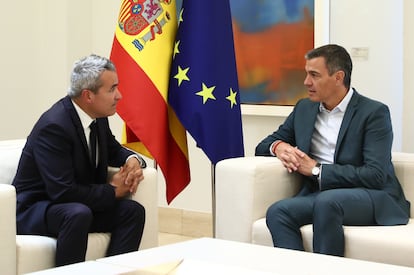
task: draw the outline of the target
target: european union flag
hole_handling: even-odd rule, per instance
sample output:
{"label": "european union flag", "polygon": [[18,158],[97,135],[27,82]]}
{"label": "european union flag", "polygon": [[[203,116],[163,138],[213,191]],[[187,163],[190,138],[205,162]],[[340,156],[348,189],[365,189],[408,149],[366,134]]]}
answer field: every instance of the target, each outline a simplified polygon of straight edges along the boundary
{"label": "european union flag", "polygon": [[173,108],[182,124],[196,141],[198,147],[202,149],[213,164],[227,158],[244,156],[243,138],[239,94],[234,48],[229,1],[225,0],[196,1],[192,0],[184,0],[178,19],[179,26],[177,32],[172,63],[168,97],[169,104]]}

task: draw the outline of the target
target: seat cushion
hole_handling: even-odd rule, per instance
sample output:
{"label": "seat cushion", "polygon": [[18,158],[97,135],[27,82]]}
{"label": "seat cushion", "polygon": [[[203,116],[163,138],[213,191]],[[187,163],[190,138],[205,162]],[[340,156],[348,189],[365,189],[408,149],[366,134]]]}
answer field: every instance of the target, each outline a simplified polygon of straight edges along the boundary
{"label": "seat cushion", "polygon": [[86,260],[94,260],[100,258],[102,258],[106,256],[106,252],[110,241],[110,234],[108,233],[90,233],[88,239],[88,248],[86,254]]}
{"label": "seat cushion", "polygon": [[[345,242],[345,257],[384,263],[414,267],[414,219],[410,219],[408,225],[388,226],[344,226]],[[313,234],[311,225],[301,228],[304,241],[312,245],[312,238]]]}
{"label": "seat cushion", "polygon": [[[252,232],[252,243],[262,245],[269,246],[273,246],[273,243],[271,235],[269,230],[267,227],[265,218],[263,218],[258,220],[253,223]],[[305,251],[312,251],[312,236],[309,236],[309,232],[312,233],[312,225],[306,225],[301,228],[303,237],[303,240]]]}
{"label": "seat cushion", "polygon": [[[408,225],[388,226],[344,226],[345,242],[345,257],[363,260],[414,267],[414,219],[410,219]],[[252,242],[259,245],[273,246],[271,235],[266,225],[265,217],[254,222],[252,229]],[[301,229],[304,246],[306,251],[312,251],[312,246],[313,232],[312,225],[304,225]]]}
{"label": "seat cushion", "polygon": [[269,230],[266,224],[266,220],[267,219],[263,218],[254,222],[252,228],[252,243],[255,244],[263,245],[268,246],[273,246],[273,243],[271,235]]}
{"label": "seat cushion", "polygon": [[[44,236],[24,235],[16,235],[17,253],[17,274],[22,274],[36,271],[51,268],[53,268],[55,264],[56,239]],[[110,234],[106,233],[90,233],[88,239],[88,247],[86,255],[86,260],[94,260],[100,258],[105,257],[107,248],[110,240]]]}
{"label": "seat cushion", "polygon": [[50,268],[54,267],[55,263],[54,261],[55,257],[56,244],[56,240],[52,238],[42,236],[26,235],[17,235],[16,238],[17,270],[17,274],[22,274]]}

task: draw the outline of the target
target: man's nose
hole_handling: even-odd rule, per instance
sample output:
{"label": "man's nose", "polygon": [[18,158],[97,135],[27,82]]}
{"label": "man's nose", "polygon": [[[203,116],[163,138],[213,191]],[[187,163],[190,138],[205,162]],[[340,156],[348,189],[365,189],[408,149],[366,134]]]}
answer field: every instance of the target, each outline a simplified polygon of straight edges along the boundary
{"label": "man's nose", "polygon": [[306,76],[304,80],[304,85],[306,86],[310,86],[311,84],[310,79],[309,81],[309,76]]}
{"label": "man's nose", "polygon": [[118,88],[117,87],[116,94],[116,99],[118,100],[122,99],[122,95]]}

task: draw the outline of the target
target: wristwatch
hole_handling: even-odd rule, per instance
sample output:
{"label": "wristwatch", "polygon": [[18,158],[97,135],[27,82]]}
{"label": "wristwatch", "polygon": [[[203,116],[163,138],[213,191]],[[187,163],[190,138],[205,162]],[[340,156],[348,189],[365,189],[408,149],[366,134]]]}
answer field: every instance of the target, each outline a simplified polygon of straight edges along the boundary
{"label": "wristwatch", "polygon": [[313,177],[316,179],[319,177],[320,173],[320,168],[321,164],[319,163],[318,163],[314,166],[316,167],[313,167],[311,172]]}

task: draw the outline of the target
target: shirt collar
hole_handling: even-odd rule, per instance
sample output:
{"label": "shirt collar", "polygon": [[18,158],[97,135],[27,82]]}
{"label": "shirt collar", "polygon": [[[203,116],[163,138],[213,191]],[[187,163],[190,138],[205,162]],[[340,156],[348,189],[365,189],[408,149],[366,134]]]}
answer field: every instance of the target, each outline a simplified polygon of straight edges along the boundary
{"label": "shirt collar", "polygon": [[[353,89],[351,88],[350,88],[347,93],[345,97],[343,99],[336,107],[332,109],[332,111],[336,111],[345,112],[348,105],[352,97],[353,93]],[[321,102],[319,106],[319,110],[320,112],[325,111],[325,112],[329,112],[331,111],[327,110]]]}
{"label": "shirt collar", "polygon": [[92,121],[94,121],[94,119],[93,119],[85,112],[72,100],[71,100],[80,119],[83,129],[88,129]]}

